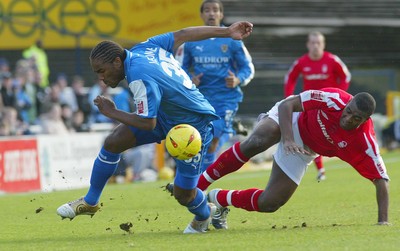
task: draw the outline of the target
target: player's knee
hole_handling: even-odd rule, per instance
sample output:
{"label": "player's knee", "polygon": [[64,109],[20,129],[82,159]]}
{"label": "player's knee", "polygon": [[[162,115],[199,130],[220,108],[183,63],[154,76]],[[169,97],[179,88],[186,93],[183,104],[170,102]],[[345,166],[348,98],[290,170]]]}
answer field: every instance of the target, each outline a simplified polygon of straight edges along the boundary
{"label": "player's knee", "polygon": [[132,138],[127,136],[120,132],[114,131],[114,132],[110,134],[105,138],[104,143],[104,148],[109,151],[115,153],[121,153],[126,150],[130,148],[134,147],[135,142]]}
{"label": "player's knee", "polygon": [[104,146],[108,151],[115,152],[119,152],[118,142],[112,134],[111,134],[107,136],[104,141]]}

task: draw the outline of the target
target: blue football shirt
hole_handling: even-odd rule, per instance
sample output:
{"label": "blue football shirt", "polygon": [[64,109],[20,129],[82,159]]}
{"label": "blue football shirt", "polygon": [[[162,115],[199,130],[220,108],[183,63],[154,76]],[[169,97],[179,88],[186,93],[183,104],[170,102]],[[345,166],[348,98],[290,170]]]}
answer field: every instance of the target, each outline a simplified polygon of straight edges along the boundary
{"label": "blue football shirt", "polygon": [[[182,64],[182,68],[187,72],[193,69],[193,74],[197,75],[203,73],[198,88],[217,110],[223,104],[242,102],[243,96],[240,86],[244,86],[248,84],[254,76],[254,67],[251,57],[242,41],[229,38],[210,38],[200,41],[186,42],[183,46],[183,51],[178,50],[177,57],[178,61]],[[241,81],[240,85],[232,89],[227,87],[225,78],[228,77],[228,71],[233,72]]]}
{"label": "blue football shirt", "polygon": [[177,124],[184,123],[191,124],[196,127],[201,127],[218,118],[214,109],[192,82],[190,78],[187,74],[180,66],[179,62],[174,59],[173,54],[174,37],[172,32],[153,37],[135,46],[129,50],[126,50],[127,56],[124,62],[126,78],[129,84],[129,88],[133,94],[137,115],[146,118],[156,118],[168,124]]}

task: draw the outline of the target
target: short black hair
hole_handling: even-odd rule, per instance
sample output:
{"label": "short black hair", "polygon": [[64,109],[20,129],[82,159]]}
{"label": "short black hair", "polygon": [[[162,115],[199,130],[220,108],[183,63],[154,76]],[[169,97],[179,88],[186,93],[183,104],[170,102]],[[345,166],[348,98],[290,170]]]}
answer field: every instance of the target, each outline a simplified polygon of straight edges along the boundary
{"label": "short black hair", "polygon": [[202,4],[201,3],[200,12],[202,13],[204,9],[204,5],[207,3],[215,3],[219,4],[220,10],[220,11],[222,14],[224,10],[223,5],[223,3],[219,0],[204,0]]}
{"label": "short black hair", "polygon": [[94,60],[100,60],[105,63],[111,63],[116,59],[114,58],[120,57],[122,61],[123,60],[125,59],[126,55],[125,51],[123,47],[117,43],[109,40],[107,40],[99,43],[93,48],[90,55],[90,59],[93,61]]}
{"label": "short black hair", "polygon": [[373,96],[370,94],[366,92],[363,92],[359,93],[354,96],[354,100],[358,109],[368,115],[368,117],[372,115],[374,113],[376,106],[376,102]]}

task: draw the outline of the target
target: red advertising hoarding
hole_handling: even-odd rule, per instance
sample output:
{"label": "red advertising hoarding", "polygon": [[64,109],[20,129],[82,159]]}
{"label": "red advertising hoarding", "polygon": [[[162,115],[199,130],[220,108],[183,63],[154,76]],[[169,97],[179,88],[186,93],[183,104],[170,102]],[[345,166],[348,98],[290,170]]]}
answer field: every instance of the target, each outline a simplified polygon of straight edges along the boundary
{"label": "red advertising hoarding", "polygon": [[9,193],[24,192],[39,190],[41,189],[40,178],[40,174],[38,156],[37,143],[36,139],[17,139],[15,140],[8,140],[0,141],[0,191]]}

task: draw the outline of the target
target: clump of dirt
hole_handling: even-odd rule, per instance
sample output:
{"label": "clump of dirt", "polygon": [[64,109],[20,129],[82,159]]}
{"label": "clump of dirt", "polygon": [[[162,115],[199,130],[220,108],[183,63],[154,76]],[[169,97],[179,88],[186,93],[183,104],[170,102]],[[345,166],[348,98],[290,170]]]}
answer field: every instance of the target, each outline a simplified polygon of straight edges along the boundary
{"label": "clump of dirt", "polygon": [[133,226],[134,225],[130,222],[125,222],[127,223],[121,223],[120,225],[120,229],[124,231],[125,231],[130,234],[134,232],[131,231],[131,229]]}
{"label": "clump of dirt", "polygon": [[36,214],[37,214],[44,210],[44,208],[42,207],[38,207],[40,208],[36,209]]}

